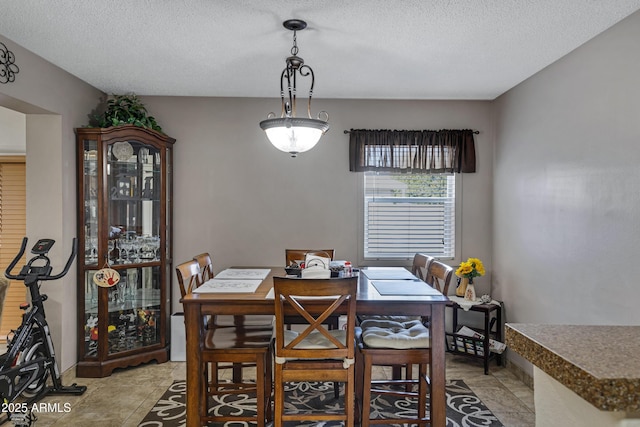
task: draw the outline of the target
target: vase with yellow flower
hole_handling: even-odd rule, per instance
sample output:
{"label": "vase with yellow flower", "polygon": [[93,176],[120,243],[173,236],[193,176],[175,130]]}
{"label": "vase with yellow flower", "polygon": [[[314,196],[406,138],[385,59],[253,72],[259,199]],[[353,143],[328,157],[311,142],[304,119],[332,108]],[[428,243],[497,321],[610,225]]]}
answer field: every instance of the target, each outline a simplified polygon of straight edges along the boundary
{"label": "vase with yellow flower", "polygon": [[468,258],[468,260],[461,263],[455,273],[461,280],[456,289],[456,296],[462,297],[466,300],[474,301],[476,298],[475,289],[473,281],[474,277],[485,275],[485,270],[481,261],[477,258]]}

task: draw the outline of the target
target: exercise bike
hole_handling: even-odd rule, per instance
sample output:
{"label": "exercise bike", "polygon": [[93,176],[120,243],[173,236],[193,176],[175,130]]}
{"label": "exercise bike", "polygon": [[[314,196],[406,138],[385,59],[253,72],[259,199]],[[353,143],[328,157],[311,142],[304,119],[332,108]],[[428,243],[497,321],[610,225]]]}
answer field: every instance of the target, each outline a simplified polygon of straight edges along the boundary
{"label": "exercise bike", "polygon": [[[47,295],[40,293],[40,282],[60,279],[66,275],[77,253],[77,239],[73,239],[72,252],[63,269],[59,274],[52,274],[52,268],[47,255],[55,241],[51,239],[39,239],[31,250],[34,255],[21,269],[18,275],[11,273],[24,254],[28,239],[24,237],[20,251],[6,269],[5,276],[9,279],[23,281],[30,293],[32,304],[24,303],[19,306],[24,312],[20,325],[7,340],[7,352],[0,356],[0,403],[4,414],[17,426],[30,426],[36,417],[31,411],[32,405],[47,395],[57,395],[61,394],[82,395],[86,390],[87,386],[80,386],[75,383],[70,386],[63,386],[59,369],[56,361],[54,347],[46,317],[43,303],[47,300]],[[50,376],[52,385],[46,385]]]}

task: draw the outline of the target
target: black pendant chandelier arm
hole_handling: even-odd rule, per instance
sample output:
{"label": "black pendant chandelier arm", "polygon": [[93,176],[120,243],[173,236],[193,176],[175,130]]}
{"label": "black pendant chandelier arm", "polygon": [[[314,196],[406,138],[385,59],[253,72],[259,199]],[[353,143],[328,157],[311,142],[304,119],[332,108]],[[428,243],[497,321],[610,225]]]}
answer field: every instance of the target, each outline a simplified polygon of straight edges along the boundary
{"label": "black pendant chandelier arm", "polygon": [[313,95],[313,91],[315,80],[314,72],[313,71],[311,67],[307,65],[303,65],[300,69],[300,75],[303,76],[311,76],[311,81],[308,100],[307,107],[308,118],[312,118],[311,113],[311,100]]}
{"label": "black pendant chandelier arm", "polygon": [[[280,90],[281,100],[281,117],[283,118],[290,114],[291,108],[290,102],[287,109],[285,106],[287,102],[285,100],[285,79],[290,80],[290,77],[288,72],[288,68],[285,68],[281,74],[281,86]],[[291,94],[289,90],[289,100],[291,100]],[[287,84],[287,85],[288,88],[291,85]]]}
{"label": "black pendant chandelier arm", "polygon": [[[296,87],[297,83],[296,78],[296,72],[289,62],[287,62],[287,66],[283,72],[283,77],[281,81],[281,88],[283,107],[284,112],[286,117],[296,117],[296,99],[297,93]],[[286,78],[286,85],[288,96],[288,102],[285,98],[285,93],[283,88],[285,81]]]}

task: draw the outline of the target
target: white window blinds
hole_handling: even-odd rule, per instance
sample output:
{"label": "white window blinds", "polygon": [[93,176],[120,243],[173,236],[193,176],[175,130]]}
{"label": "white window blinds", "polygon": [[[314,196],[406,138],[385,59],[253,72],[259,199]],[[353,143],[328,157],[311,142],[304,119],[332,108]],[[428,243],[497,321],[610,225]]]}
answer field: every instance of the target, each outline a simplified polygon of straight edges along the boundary
{"label": "white window blinds", "polygon": [[453,173],[435,174],[407,174],[387,172],[365,172],[364,177],[364,259],[412,258],[415,253],[420,252],[436,257],[453,258],[455,249],[455,178]]}

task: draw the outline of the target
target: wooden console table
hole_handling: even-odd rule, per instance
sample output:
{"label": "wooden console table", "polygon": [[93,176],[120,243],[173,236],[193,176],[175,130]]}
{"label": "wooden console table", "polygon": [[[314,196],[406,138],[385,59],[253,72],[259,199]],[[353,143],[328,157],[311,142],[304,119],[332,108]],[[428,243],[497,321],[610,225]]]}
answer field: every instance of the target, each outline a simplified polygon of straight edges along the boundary
{"label": "wooden console table", "polygon": [[[447,351],[454,354],[483,359],[484,369],[485,376],[489,371],[489,361],[495,357],[499,366],[502,366],[502,355],[490,351],[490,339],[502,342],[502,303],[475,304],[464,308],[457,301],[458,297],[451,297],[446,307],[453,310],[452,328],[452,332],[446,332],[446,337]],[[470,328],[483,335],[484,339],[470,337],[457,333],[459,328],[458,315],[458,310],[481,313],[484,314],[484,326],[482,329],[478,328]]]}

